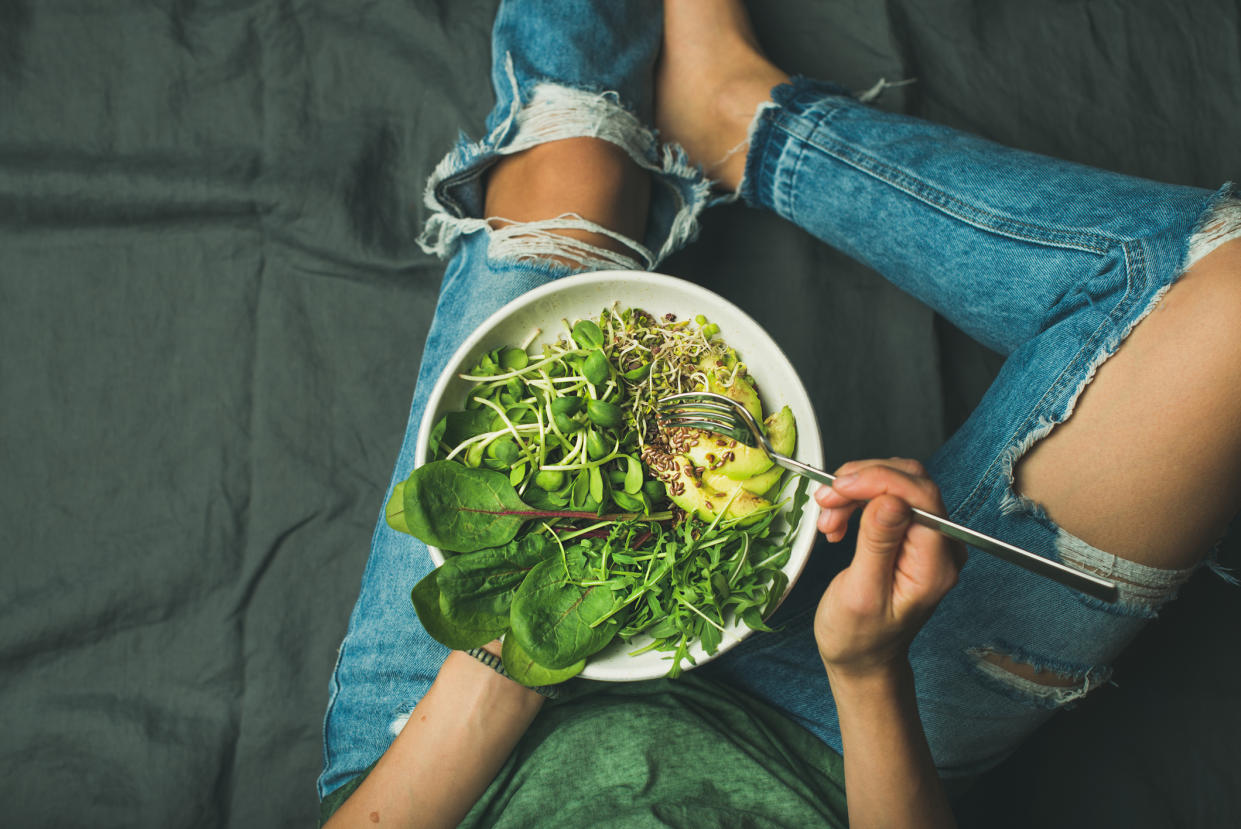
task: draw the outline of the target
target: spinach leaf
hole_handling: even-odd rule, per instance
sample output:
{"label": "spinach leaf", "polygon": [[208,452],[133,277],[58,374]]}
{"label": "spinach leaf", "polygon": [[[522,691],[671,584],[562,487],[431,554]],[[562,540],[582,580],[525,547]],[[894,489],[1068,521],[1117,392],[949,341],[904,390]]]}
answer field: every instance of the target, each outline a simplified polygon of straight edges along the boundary
{"label": "spinach leaf", "polygon": [[486,469],[470,469],[451,461],[433,461],[414,470],[404,485],[404,519],[410,533],[426,543],[454,552],[468,552],[505,544],[512,539],[528,517],[529,508],[517,495],[506,475]]}
{"label": "spinach leaf", "polygon": [[510,615],[511,627],[510,637],[539,664],[554,669],[563,669],[597,652],[610,642],[620,625],[615,617],[605,619],[614,608],[615,600],[611,589],[603,585],[584,587],[578,583],[582,568],[581,555],[571,557],[552,556],[533,568],[522,583],[514,597]]}
{"label": "spinach leaf", "polygon": [[405,481],[395,483],[391,496],[385,505],[385,513],[386,521],[392,529],[409,534],[410,532],[404,516],[404,495]]}
{"label": "spinach leaf", "polygon": [[508,627],[510,606],[516,589],[535,565],[548,557],[551,551],[544,537],[532,535],[504,546],[451,557],[438,570],[437,582],[440,592],[440,607],[448,621],[478,628]]}
{"label": "spinach leaf", "polygon": [[505,637],[502,653],[502,660],[505,669],[513,679],[526,686],[550,685],[566,681],[581,672],[585,666],[587,660],[583,659],[565,668],[556,670],[540,665],[523,649],[517,643],[512,635]]}
{"label": "spinach leaf", "polygon": [[451,649],[466,650],[481,646],[503,634],[507,626],[507,619],[497,626],[493,621],[485,621],[476,626],[472,623],[463,624],[461,619],[450,620],[443,612],[441,604],[441,595],[437,580],[438,568],[418,582],[411,592],[411,599],[418,617],[424,628],[433,638]]}

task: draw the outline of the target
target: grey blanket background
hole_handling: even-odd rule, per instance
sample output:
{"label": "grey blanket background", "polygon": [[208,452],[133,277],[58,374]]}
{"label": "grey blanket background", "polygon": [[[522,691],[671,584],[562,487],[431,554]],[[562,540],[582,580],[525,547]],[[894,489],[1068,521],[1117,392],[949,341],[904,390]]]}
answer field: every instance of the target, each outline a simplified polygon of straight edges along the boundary
{"label": "grey blanket background", "polygon": [[[1,823],[18,827],[295,826],[313,822],[325,691],[401,433],[442,270],[412,243],[422,220],[421,183],[461,128],[477,135],[491,99],[487,76],[491,0],[0,0],[0,772]],[[1100,2],[997,0],[783,0],[751,4],[762,43],[785,69],[866,89],[879,78],[917,78],[879,103],[1014,145],[1146,177],[1213,188],[1241,174],[1241,8],[1235,0]],[[1203,573],[1121,661],[1113,685],[1057,719],[961,802],[962,821],[971,826],[1224,826],[1240,822],[1241,670],[1232,657],[1240,618],[1236,590]],[[870,272],[770,216],[734,206],[707,214],[699,242],[660,269],[710,286],[750,311],[783,345],[815,395],[831,464],[857,456],[928,455],[979,397],[1000,361]],[[1221,551],[1225,561],[1238,562],[1235,537]]]}

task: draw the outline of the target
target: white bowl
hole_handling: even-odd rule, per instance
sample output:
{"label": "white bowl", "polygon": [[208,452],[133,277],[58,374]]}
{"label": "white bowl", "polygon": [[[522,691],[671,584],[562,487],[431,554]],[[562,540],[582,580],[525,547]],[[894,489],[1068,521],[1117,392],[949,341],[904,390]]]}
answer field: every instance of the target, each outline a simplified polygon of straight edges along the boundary
{"label": "white bowl", "polygon": [[[419,464],[427,462],[430,429],[445,413],[463,409],[469,389],[474,385],[456,376],[471,369],[482,354],[497,347],[522,343],[536,328],[543,333],[531,344],[534,349],[566,332],[562,319],[597,318],[603,309],[618,303],[620,308],[640,308],[660,318],[668,312],[685,319],[701,314],[719,326],[722,340],[737,351],[757,382],[765,412],[775,411],[786,404],[792,409],[797,425],[796,459],[821,467],[822,447],[817,420],[806,391],[787,357],[762,327],[741,309],[711,291],[675,277],[639,271],[602,271],[559,279],[518,297],[488,318],[457,350],[432,390],[419,431],[415,456]],[[634,656],[628,654],[651,640],[641,636],[627,643],[617,640],[589,659],[581,677],[609,681],[633,681],[664,676],[671,666],[670,654],[652,651]],[[803,570],[814,541],[818,509],[812,498],[807,502],[785,571],[790,581],[781,602]],[[716,653],[709,657],[698,643],[690,649],[698,665],[729,650],[752,631],[736,619],[728,625]],[[430,555],[438,567],[444,561],[443,551],[429,545]]]}

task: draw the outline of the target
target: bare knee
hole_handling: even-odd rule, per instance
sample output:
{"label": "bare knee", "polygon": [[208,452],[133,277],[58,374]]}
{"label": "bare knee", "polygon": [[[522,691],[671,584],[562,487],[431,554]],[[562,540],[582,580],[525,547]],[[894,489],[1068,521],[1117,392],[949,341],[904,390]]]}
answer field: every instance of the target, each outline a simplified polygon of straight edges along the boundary
{"label": "bare knee", "polygon": [[504,157],[487,173],[485,211],[493,232],[492,255],[501,258],[509,255],[549,259],[575,268],[642,267],[643,251],[640,244],[649,200],[650,178],[619,146],[597,138],[571,138],[540,144],[513,155]]}

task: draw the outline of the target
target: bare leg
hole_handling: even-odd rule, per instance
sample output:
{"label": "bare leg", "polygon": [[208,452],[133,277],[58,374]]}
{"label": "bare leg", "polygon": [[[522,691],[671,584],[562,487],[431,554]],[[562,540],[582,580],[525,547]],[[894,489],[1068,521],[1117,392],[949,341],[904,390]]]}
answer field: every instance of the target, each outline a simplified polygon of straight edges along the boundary
{"label": "bare leg", "polygon": [[771,88],[788,80],[788,76],[761,54],[743,6],[731,0],[665,0],[665,39],[656,78],[656,125],[664,139],[683,145],[694,162],[702,165],[708,175],[729,191],[737,190],[744,170],[747,130],[758,106],[768,100]]}

